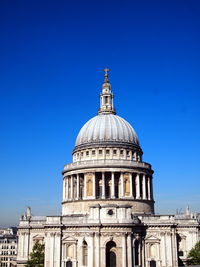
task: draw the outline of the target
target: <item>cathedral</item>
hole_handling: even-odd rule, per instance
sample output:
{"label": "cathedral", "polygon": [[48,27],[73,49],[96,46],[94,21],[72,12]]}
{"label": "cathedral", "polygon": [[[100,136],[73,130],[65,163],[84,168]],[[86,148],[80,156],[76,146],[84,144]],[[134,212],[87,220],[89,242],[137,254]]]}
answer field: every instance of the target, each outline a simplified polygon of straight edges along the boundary
{"label": "cathedral", "polygon": [[136,133],[132,127],[127,121],[116,114],[111,87],[108,75],[108,69],[104,69],[104,79],[100,96],[100,105],[97,116],[90,119],[81,129],[77,136],[75,146],[72,152],[72,162],[65,165],[62,172],[63,182],[62,216],[33,216],[29,207],[25,215],[21,216],[18,229],[19,242],[18,246],[17,267],[24,267],[29,257],[35,242],[39,241],[45,244],[45,267],[159,267],[176,267],[186,265],[188,252],[200,239],[200,227],[198,214],[193,214],[187,209],[185,214],[173,215],[158,215],[154,214],[153,173],[151,165],[143,161],[143,152]]}

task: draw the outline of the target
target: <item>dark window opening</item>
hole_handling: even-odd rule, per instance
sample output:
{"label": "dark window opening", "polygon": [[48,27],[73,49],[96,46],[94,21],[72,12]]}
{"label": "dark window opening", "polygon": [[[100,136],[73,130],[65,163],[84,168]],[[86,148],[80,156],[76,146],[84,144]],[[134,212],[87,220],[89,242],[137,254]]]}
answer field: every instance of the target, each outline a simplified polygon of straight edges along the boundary
{"label": "dark window opening", "polygon": [[112,241],[109,241],[106,245],[106,267],[116,267],[116,243]]}

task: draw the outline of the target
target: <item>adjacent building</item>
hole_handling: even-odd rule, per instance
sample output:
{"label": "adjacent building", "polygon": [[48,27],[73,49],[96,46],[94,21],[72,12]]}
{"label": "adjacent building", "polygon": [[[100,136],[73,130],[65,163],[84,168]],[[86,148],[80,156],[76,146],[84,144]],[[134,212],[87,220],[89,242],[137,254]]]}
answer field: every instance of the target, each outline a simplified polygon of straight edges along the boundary
{"label": "adjacent building", "polygon": [[77,137],[75,146],[72,152],[73,162],[65,165],[63,172],[63,189],[62,216],[32,216],[30,209],[21,218],[18,231],[19,241],[17,261],[18,266],[24,266],[31,252],[34,242],[38,240],[45,243],[45,267],[116,267],[151,266],[174,267],[185,264],[189,250],[194,246],[199,239],[199,222],[197,214],[191,214],[189,210],[183,215],[154,215],[153,172],[151,165],[143,161],[143,152],[136,133],[130,124],[124,119],[117,115],[114,106],[113,95],[108,77],[108,69],[105,69],[104,81],[100,97],[100,107],[98,111],[98,115],[89,120],[81,129]]}
{"label": "adjacent building", "polygon": [[0,267],[9,267],[16,266],[17,252],[17,229],[15,228],[0,228]]}

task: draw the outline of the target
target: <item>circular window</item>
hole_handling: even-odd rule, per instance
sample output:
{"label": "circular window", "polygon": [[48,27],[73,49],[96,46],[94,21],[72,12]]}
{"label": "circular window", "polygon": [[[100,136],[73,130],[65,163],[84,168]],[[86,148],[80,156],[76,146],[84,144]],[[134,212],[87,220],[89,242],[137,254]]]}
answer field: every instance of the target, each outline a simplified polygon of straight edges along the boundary
{"label": "circular window", "polygon": [[107,214],[112,215],[113,215],[114,211],[113,213],[113,210],[109,209],[111,210],[108,210]]}

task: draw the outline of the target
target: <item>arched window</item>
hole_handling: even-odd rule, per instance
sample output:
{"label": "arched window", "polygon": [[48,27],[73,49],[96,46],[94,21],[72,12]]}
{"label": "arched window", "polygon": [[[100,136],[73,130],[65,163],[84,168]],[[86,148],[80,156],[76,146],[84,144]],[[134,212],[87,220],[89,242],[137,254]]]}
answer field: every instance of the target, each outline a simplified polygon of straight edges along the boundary
{"label": "arched window", "polygon": [[112,241],[109,241],[106,245],[106,267],[114,267],[118,266],[116,264],[116,243]]}
{"label": "arched window", "polygon": [[88,265],[88,246],[86,241],[83,241],[83,265],[86,266]]}
{"label": "arched window", "polygon": [[155,258],[156,254],[156,251],[155,246],[156,245],[152,244],[150,246],[150,254],[151,258]]}
{"label": "arched window", "polygon": [[66,253],[67,257],[72,258],[74,258],[74,244],[67,244],[66,247]]}

